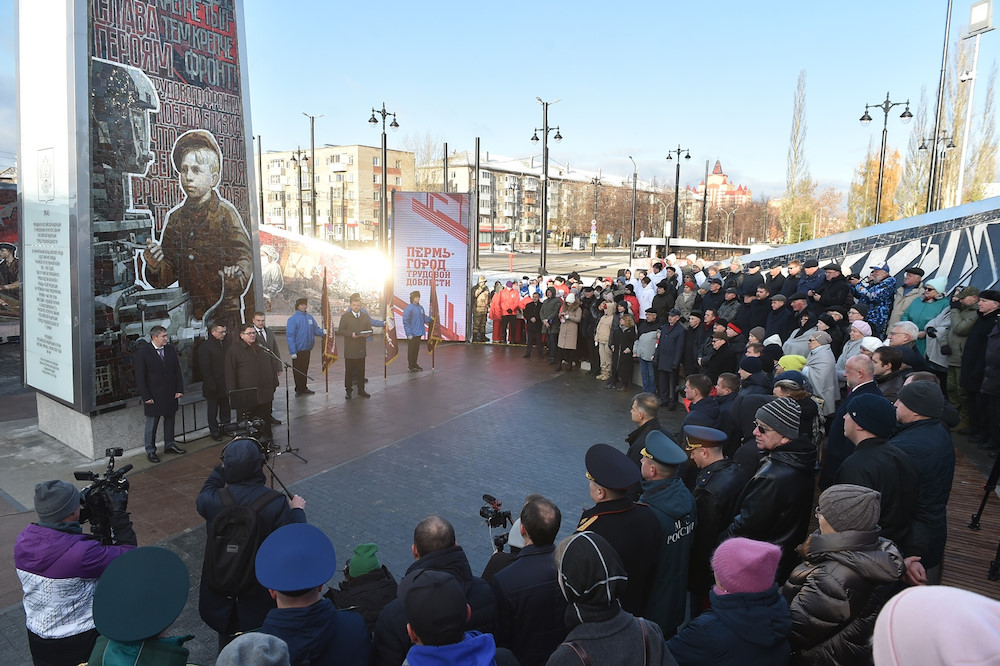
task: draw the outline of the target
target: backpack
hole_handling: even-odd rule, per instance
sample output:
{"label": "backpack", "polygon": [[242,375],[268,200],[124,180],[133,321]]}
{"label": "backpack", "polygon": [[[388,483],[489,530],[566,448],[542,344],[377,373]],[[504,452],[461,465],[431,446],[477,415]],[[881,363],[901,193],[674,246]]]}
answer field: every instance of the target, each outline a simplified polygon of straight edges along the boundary
{"label": "backpack", "polygon": [[210,589],[230,597],[235,597],[253,588],[256,583],[255,570],[255,559],[258,548],[266,535],[261,531],[259,511],[282,494],[270,489],[247,506],[238,503],[227,485],[220,490],[220,497],[223,507],[212,521],[208,529],[202,579]]}

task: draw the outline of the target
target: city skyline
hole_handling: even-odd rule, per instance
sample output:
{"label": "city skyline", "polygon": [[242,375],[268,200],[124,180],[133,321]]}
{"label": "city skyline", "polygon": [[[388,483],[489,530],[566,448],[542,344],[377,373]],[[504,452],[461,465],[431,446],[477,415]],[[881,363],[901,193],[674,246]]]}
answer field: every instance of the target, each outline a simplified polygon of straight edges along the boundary
{"label": "city skyline", "polygon": [[[472,150],[478,135],[483,150],[516,158],[540,154],[542,148],[528,140],[543,118],[536,96],[558,102],[549,108],[549,125],[560,127],[565,141],[548,144],[553,161],[625,177],[633,172],[629,154],[636,160],[640,179],[673,185],[674,163],[664,159],[675,146],[690,149],[691,159],[682,162],[681,184],[695,186],[704,178],[704,164],[721,160],[733,181],[749,185],[757,196],[782,196],[795,83],[800,70],[807,70],[807,157],[814,180],[845,192],[872,139],[878,145],[881,117],[866,128],[858,122],[866,103],[879,103],[888,91],[894,101],[910,100],[913,114],[934,112],[920,105],[923,88],[927,107],[934,107],[947,3],[859,2],[810,6],[778,2],[759,7],[729,1],[712,6],[643,3],[625,8],[594,2],[575,3],[572,8],[511,2],[500,11],[474,10],[455,2],[438,2],[432,10],[398,2],[381,3],[374,14],[368,5],[328,5],[310,0],[300,0],[275,13],[271,3],[249,2],[244,7],[252,133],[262,137],[263,151],[291,149],[309,144],[309,121],[302,113],[316,115],[316,144],[379,145],[379,133],[368,126],[371,108],[383,104],[397,114],[400,130],[388,138],[392,149],[430,141],[439,155],[445,141],[451,150]],[[13,164],[15,145],[14,0],[0,1],[0,166]],[[1000,35],[988,33],[982,37],[976,97],[976,116],[982,115],[989,72],[1000,56]],[[967,26],[970,2],[954,3],[949,50]],[[904,153],[910,131],[893,114],[889,120],[889,147]]]}

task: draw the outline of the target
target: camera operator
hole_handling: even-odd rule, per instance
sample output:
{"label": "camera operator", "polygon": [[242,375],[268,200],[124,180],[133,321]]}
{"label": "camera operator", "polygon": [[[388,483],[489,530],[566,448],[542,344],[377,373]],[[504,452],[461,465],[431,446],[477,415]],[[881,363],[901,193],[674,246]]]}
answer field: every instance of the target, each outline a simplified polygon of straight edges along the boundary
{"label": "camera operator", "polygon": [[[256,405],[248,411],[250,415],[261,418],[264,424],[263,433],[264,439],[270,442],[272,433],[271,424],[271,413],[274,392],[278,384],[271,357],[263,350],[258,348],[255,326],[251,323],[246,323],[240,327],[240,340],[233,342],[226,351],[225,364],[226,387],[231,391],[251,388],[256,389]],[[242,420],[242,415],[238,415],[238,419]]]}
{"label": "camera operator", "polygon": [[100,541],[84,533],[80,523],[81,493],[74,485],[63,481],[51,480],[35,485],[34,505],[39,521],[28,525],[18,536],[14,550],[14,561],[23,590],[29,646],[35,665],[75,665],[88,660],[98,635],[91,611],[97,580],[108,565],[118,556],[136,546],[136,537],[127,510],[127,493],[123,491],[109,492],[108,498],[114,545],[101,545]]}

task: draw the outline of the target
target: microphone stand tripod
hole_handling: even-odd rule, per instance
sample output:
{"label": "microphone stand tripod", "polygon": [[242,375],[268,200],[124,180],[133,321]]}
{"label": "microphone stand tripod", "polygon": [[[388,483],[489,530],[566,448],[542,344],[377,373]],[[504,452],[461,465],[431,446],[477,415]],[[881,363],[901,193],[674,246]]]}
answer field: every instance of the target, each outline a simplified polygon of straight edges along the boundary
{"label": "microphone stand tripod", "polygon": [[286,445],[285,449],[273,452],[275,457],[287,454],[293,455],[299,459],[304,463],[308,464],[308,461],[299,454],[299,448],[292,448],[290,442],[290,428],[291,424],[289,412],[289,407],[290,403],[289,396],[288,369],[300,373],[308,379],[313,379],[306,374],[303,373],[287,363],[265,346],[261,345],[257,345],[258,348],[263,350],[270,356],[277,361],[283,366],[284,371],[286,402]]}

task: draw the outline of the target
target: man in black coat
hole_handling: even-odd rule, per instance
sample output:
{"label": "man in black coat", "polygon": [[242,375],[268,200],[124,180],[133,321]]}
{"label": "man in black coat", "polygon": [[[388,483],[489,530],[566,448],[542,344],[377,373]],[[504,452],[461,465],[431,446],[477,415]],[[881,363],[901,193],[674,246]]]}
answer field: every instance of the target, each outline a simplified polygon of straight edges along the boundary
{"label": "man in black coat", "polygon": [[768,287],[769,291],[772,295],[781,293],[786,279],[782,271],[782,262],[779,260],[774,260],[769,264],[768,273],[765,277],[765,283]]}
{"label": "man in black coat", "polygon": [[843,421],[846,437],[856,446],[856,450],[842,463],[835,477],[835,484],[852,484],[866,487],[880,492],[882,496],[881,508],[878,523],[881,529],[880,536],[893,541],[904,555],[915,554],[912,531],[919,500],[919,476],[915,465],[907,454],[887,442],[896,429],[896,410],[889,401],[875,394],[860,394],[852,397]]}
{"label": "man in black coat", "polygon": [[526,350],[523,358],[529,358],[533,347],[538,349],[539,356],[543,356],[544,352],[541,346],[541,342],[542,322],[540,314],[541,305],[539,292],[533,290],[530,296],[532,300],[524,306],[523,311],[526,333]]}
{"label": "man in black coat", "polygon": [[690,561],[689,590],[694,596],[692,607],[697,613],[707,607],[708,594],[715,580],[710,565],[712,554],[719,543],[719,536],[728,526],[735,512],[736,503],[749,477],[742,468],[731,460],[723,456],[722,447],[727,440],[726,433],[716,429],[699,426],[685,426],[683,430],[683,443],[698,471],[693,493],[696,505],[697,519]]}
{"label": "man in black coat", "polygon": [[[230,443],[223,451],[221,464],[216,466],[208,476],[197,498],[196,505],[198,512],[206,521],[206,529],[223,509],[222,490],[227,487],[237,505],[249,506],[266,495],[272,496],[258,511],[257,525],[261,541],[277,528],[287,524],[306,522],[304,499],[297,495],[289,499],[282,494],[267,488],[263,469],[264,458],[256,442],[248,439],[239,439]],[[211,588],[203,575],[200,587],[199,612],[204,622],[218,633],[220,648],[227,644],[237,631],[251,631],[260,627],[269,610],[276,607],[275,601],[251,574],[252,586],[248,591],[236,597],[229,597]]]}
{"label": "man in black coat", "polygon": [[824,267],[825,281],[816,288],[813,293],[811,307],[817,315],[825,312],[828,307],[835,306],[848,307],[854,302],[850,284],[842,273],[839,265],[831,263]]}
{"label": "man in black coat", "polygon": [[627,496],[627,490],[641,479],[641,470],[620,451],[606,444],[596,444],[587,451],[585,459],[590,496],[596,505],[583,511],[576,532],[590,531],[600,534],[615,548],[628,575],[629,584],[621,600],[622,608],[634,615],[642,615],[647,603],[659,556],[659,547],[663,540],[662,530],[655,514],[649,506],[637,504]]}
{"label": "man in black coat", "polygon": [[210,433],[213,440],[220,442],[223,438],[220,426],[230,423],[231,413],[225,373],[225,357],[226,353],[225,340],[227,333],[226,325],[214,324],[211,329],[209,338],[201,343],[198,348],[198,357],[202,378],[202,391],[207,403],[207,414]]}
{"label": "man in black coat", "polygon": [[960,381],[960,386],[968,392],[970,405],[975,407],[971,412],[975,440],[990,448],[988,408],[989,396],[980,393],[986,366],[986,352],[989,334],[1000,320],[1000,291],[990,289],[979,292],[978,317],[966,341],[962,355]]}
{"label": "man in black coat", "polygon": [[144,438],[144,445],[148,460],[154,463],[160,462],[155,445],[157,427],[160,419],[163,418],[164,453],[183,454],[187,451],[177,446],[174,440],[175,415],[178,409],[178,400],[183,394],[183,376],[176,350],[169,343],[169,336],[164,326],[154,326],[150,331],[151,345],[141,345],[134,355],[134,371],[137,387],[143,403],[146,418]]}
{"label": "man in black coat", "polygon": [[772,335],[778,335],[782,341],[787,340],[792,331],[799,325],[794,314],[787,304],[787,297],[781,294],[777,294],[770,297],[769,302],[770,311],[765,322],[765,334],[768,338]]}
{"label": "man in black coat", "polygon": [[799,432],[801,409],[793,399],[782,397],[765,404],[757,412],[754,432],[757,448],[766,452],[764,461],[745,487],[737,503],[736,513],[731,523],[721,536],[720,541],[737,536],[774,543],[782,548],[782,555],[775,581],[782,584],[800,560],[794,549],[806,538],[813,507],[816,447]]}
{"label": "man in black coat", "polygon": [[[256,311],[253,316],[253,321],[256,332],[257,344],[269,350],[273,355],[271,360],[276,376],[279,378],[283,368],[283,361],[281,360],[279,348],[276,337],[272,329],[266,326],[266,316],[264,312]],[[277,425],[283,423],[272,415],[270,415],[270,424]]]}
{"label": "man in black coat", "polygon": [[[232,343],[227,350],[225,363],[226,385],[230,392],[230,396],[240,395],[235,404],[239,419],[241,413],[262,419],[264,423],[264,440],[271,440],[271,428],[270,417],[274,392],[278,384],[270,356],[258,347],[256,340],[256,331],[252,323],[243,325],[240,334],[240,340]],[[241,394],[233,394],[239,390]]]}
{"label": "man in black coat", "polygon": [[[421,521],[415,528],[412,552],[415,561],[408,569],[406,574],[423,569],[438,571],[450,574],[461,584],[471,611],[466,629],[490,633],[496,631],[497,615],[496,600],[488,584],[481,578],[473,576],[466,556],[462,548],[456,544],[454,528],[448,521],[438,515],[431,515]],[[403,605],[397,598],[389,603],[381,612],[376,623],[373,639],[373,666],[398,666],[402,664],[411,646],[411,640],[406,630],[407,621]]]}
{"label": "man in black coat", "polygon": [[491,587],[496,598],[498,610],[498,626],[495,637],[498,646],[509,648],[523,666],[544,665],[551,654],[565,638],[568,632],[565,622],[566,601],[559,586],[554,550],[554,541],[561,523],[561,514],[556,504],[541,496],[535,495],[528,498],[520,514],[520,528],[525,544],[512,563],[500,571],[492,578]]}
{"label": "man in black coat", "polygon": [[884,396],[875,379],[875,363],[863,353],[848,359],[845,370],[848,392],[831,418],[829,432],[823,458],[823,465],[819,478],[819,488],[823,490],[836,483],[837,473],[844,460],[855,453],[855,447],[845,434],[845,417],[852,401],[856,396],[865,395]]}
{"label": "man in black coat", "polygon": [[713,382],[717,381],[720,374],[726,372],[735,373],[738,368],[739,359],[736,352],[730,344],[726,333],[713,333],[711,338],[713,350],[711,355],[702,359],[701,363],[703,373],[709,376]]}
{"label": "man in black coat", "polygon": [[742,297],[749,295],[755,295],[757,287],[764,284],[764,278],[761,272],[761,265],[759,261],[754,260],[747,264],[743,279],[738,288],[739,294]]}
{"label": "man in black coat", "polygon": [[365,391],[365,361],[367,353],[367,338],[371,335],[373,326],[384,326],[384,322],[372,319],[368,313],[361,308],[361,294],[355,293],[350,296],[350,310],[342,315],[337,333],[344,338],[342,353],[345,363],[345,376],[344,380],[346,399],[352,399],[352,388],[356,384],[358,388],[358,395],[365,398],[372,397]]}
{"label": "man in black coat", "polygon": [[674,411],[678,406],[678,396],[677,392],[679,372],[684,355],[686,334],[684,325],[681,321],[681,311],[675,308],[669,311],[667,318],[667,323],[662,326],[653,359],[653,367],[658,376],[658,384],[661,403],[666,405],[669,411]]}

